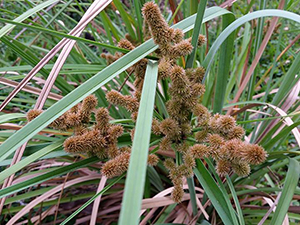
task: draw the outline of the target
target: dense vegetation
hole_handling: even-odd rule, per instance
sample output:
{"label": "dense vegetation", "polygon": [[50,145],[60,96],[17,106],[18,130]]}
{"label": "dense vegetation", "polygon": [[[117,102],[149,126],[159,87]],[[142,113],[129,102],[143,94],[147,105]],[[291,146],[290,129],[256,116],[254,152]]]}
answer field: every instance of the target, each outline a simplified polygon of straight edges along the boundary
{"label": "dense vegetation", "polygon": [[299,126],[300,17],[297,10],[300,6],[297,0],[275,2],[257,1],[208,1],[186,0],[152,1],[102,0],[73,0],[62,2],[58,0],[12,1],[2,0],[0,11],[0,74],[1,109],[0,118],[0,181],[2,185],[0,192],[1,224],[130,224],[296,224],[300,223],[299,154],[300,139]]}

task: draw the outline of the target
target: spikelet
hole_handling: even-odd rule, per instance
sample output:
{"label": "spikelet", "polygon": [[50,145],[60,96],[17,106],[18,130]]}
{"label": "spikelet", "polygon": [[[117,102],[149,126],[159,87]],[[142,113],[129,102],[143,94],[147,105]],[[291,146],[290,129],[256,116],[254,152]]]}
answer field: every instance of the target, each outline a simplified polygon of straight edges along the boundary
{"label": "spikelet", "polygon": [[120,153],[118,148],[116,142],[112,142],[108,144],[107,149],[107,154],[110,159],[112,159],[118,156],[119,154]]}
{"label": "spikelet", "polygon": [[124,102],[124,96],[120,93],[117,91],[113,90],[109,92],[106,95],[107,100],[112,104],[117,105],[122,105],[126,104]]}
{"label": "spikelet", "polygon": [[186,74],[192,83],[196,84],[197,83],[202,83],[203,77],[204,79],[205,72],[205,68],[200,66],[201,67],[198,67],[194,69],[188,69],[186,70]]}
{"label": "spikelet", "polygon": [[185,141],[183,142],[182,142],[178,144],[176,144],[176,150],[181,153],[186,154],[188,152],[189,148],[189,146],[187,142]]}
{"label": "spikelet", "polygon": [[124,96],[124,105],[121,105],[125,108],[130,112],[134,112],[138,111],[139,106],[139,102],[134,98],[130,96]]}
{"label": "spikelet", "polygon": [[133,112],[137,111],[139,106],[139,104],[136,99],[130,96],[124,96],[120,93],[114,90],[111,91],[106,94],[106,96],[107,100],[111,103],[115,105],[119,105],[127,109],[128,111]]}
{"label": "spikelet", "polygon": [[185,72],[183,68],[179,66],[175,65],[172,69],[171,72],[170,77],[173,83],[172,82],[172,86],[177,87],[175,88],[181,89],[185,88],[185,90],[188,85],[189,87],[189,81],[185,74]]}
{"label": "spikelet", "polygon": [[96,155],[100,160],[103,159],[107,158],[108,157],[107,154],[107,150],[104,148],[99,148],[101,149],[97,149],[97,151],[91,153],[93,154],[89,156],[91,156]]}
{"label": "spikelet", "polygon": [[158,120],[154,118],[152,121],[152,130],[155,135],[161,135],[160,124]]}
{"label": "spikelet", "polygon": [[218,119],[217,124],[218,122],[218,129],[219,129],[221,133],[226,134],[230,132],[235,126],[235,119],[232,117],[228,115],[223,115]]}
{"label": "spikelet", "polygon": [[184,34],[182,30],[180,29],[173,29],[172,36],[172,37],[171,41],[176,44],[177,43],[181,42],[183,40]]}
{"label": "spikelet", "polygon": [[230,131],[227,136],[228,139],[242,139],[244,137],[245,133],[244,129],[240,126],[234,126]]}
{"label": "spikelet", "polygon": [[231,161],[236,161],[241,159],[241,157],[242,151],[244,147],[244,143],[241,140],[237,139],[233,139],[226,142],[225,143],[220,149],[220,156],[225,159],[227,159]]}
{"label": "spikelet", "polygon": [[180,175],[186,177],[192,177],[193,175],[193,171],[192,167],[190,167],[185,164],[180,164],[182,165],[179,165],[177,169],[178,169],[179,172],[180,170]]}
{"label": "spikelet", "polygon": [[190,147],[190,152],[194,157],[195,158],[199,158],[208,157],[210,155],[210,151],[209,147],[203,144],[195,144],[194,146]]}
{"label": "spikelet", "polygon": [[115,158],[110,160],[104,164],[101,171],[103,175],[107,177],[108,178],[112,178],[118,176],[120,176],[123,172],[127,171],[129,163],[130,157],[130,153],[123,153]]}
{"label": "spikelet", "polygon": [[188,123],[182,123],[180,126],[181,131],[182,135],[186,136],[190,134],[191,134],[192,130],[192,128],[190,124]]}
{"label": "spikelet", "polygon": [[198,47],[200,47],[206,43],[206,37],[205,36],[200,34],[198,38],[198,42],[197,43]]}
{"label": "spikelet", "polygon": [[169,137],[165,136],[164,139],[163,137],[160,143],[159,150],[164,151],[172,150],[172,146],[171,145],[172,143]]}
{"label": "spikelet", "polygon": [[217,134],[210,134],[209,136],[208,134],[208,139],[209,147],[211,151],[211,157],[215,160],[219,160],[220,158],[220,150],[222,146],[225,142],[223,138]]}
{"label": "spikelet", "polygon": [[119,125],[111,125],[108,132],[109,133],[110,139],[114,140],[121,136],[123,134],[124,130],[123,126]]}
{"label": "spikelet", "polygon": [[233,172],[237,174],[237,175],[241,177],[245,177],[249,175],[250,173],[250,169],[251,171],[249,164],[245,162],[241,162],[237,163],[233,163],[232,166]]}
{"label": "spikelet", "polygon": [[218,114],[216,114],[212,117],[210,117],[209,122],[209,129],[214,132],[218,133],[218,119],[219,119],[221,115],[217,113]]}
{"label": "spikelet", "polygon": [[85,123],[89,122],[92,110],[97,106],[98,102],[97,97],[96,99],[95,95],[88,95],[83,101],[79,112],[80,118],[81,121]]}
{"label": "spikelet", "polygon": [[148,164],[150,166],[156,166],[159,160],[158,156],[154,154],[152,154],[148,155],[147,165]]}
{"label": "spikelet", "polygon": [[71,113],[69,112],[65,114],[66,118],[67,127],[76,127],[81,125],[82,123],[80,116],[80,114],[78,113]]}
{"label": "spikelet", "polygon": [[193,47],[189,41],[187,40],[182,40],[182,41],[174,45],[172,49],[170,51],[170,53],[169,53],[172,58],[176,58],[181,56],[185,56],[191,53],[193,49]]}
{"label": "spikelet", "polygon": [[180,133],[179,127],[177,122],[174,120],[170,118],[168,118],[164,120],[160,123],[160,128],[162,133],[167,136],[171,138],[177,138]]}
{"label": "spikelet", "polygon": [[167,158],[164,162],[164,164],[165,168],[169,170],[169,171],[177,169],[176,168],[176,164],[175,164],[173,159],[169,158]]}
{"label": "spikelet", "polygon": [[197,104],[192,110],[192,112],[193,112],[195,116],[197,116],[198,125],[200,126],[204,126],[208,124],[209,122],[210,117],[210,113],[209,113],[208,109],[201,104]]}
{"label": "spikelet", "polygon": [[88,151],[92,151],[94,152],[101,148],[105,147],[107,143],[105,139],[100,133],[100,131],[96,130],[90,130],[92,131],[88,131],[82,135],[78,136],[74,136],[69,138],[65,140],[64,145],[65,152],[66,151],[72,153],[83,153]]}
{"label": "spikelet", "polygon": [[188,167],[193,168],[196,166],[194,157],[192,153],[191,152],[187,152],[183,157],[184,164]]}
{"label": "spikelet", "polygon": [[109,123],[109,113],[107,109],[102,107],[100,108],[98,108],[95,114],[96,121],[96,125],[95,128],[100,130],[102,134],[103,133],[106,133],[107,129],[108,131]]}
{"label": "spikelet", "polygon": [[217,163],[216,168],[217,174],[218,172],[219,176],[225,176],[227,173],[228,175],[231,169],[231,162],[228,162],[230,161],[224,159],[220,159]]}
{"label": "spikelet", "polygon": [[26,117],[29,122],[36,118],[38,116],[43,112],[43,110],[35,109],[31,109],[31,111],[30,109],[26,115]]}
{"label": "spikelet", "polygon": [[118,47],[123,48],[129,50],[133,50],[135,47],[134,46],[129,40],[125,39],[121,39],[118,44]]}
{"label": "spikelet", "polygon": [[207,130],[201,130],[203,131],[199,131],[195,133],[195,139],[199,142],[204,142],[206,139],[208,134]]}
{"label": "spikelet", "polygon": [[67,114],[69,113],[66,113],[64,114],[52,122],[49,126],[50,127],[55,128],[53,129],[65,130],[69,129],[68,123],[67,120]]}
{"label": "spikelet", "polygon": [[205,92],[205,85],[198,83],[194,84],[191,86],[192,91],[191,92],[192,96],[194,96],[198,98],[200,96],[202,96]]}
{"label": "spikelet", "polygon": [[177,203],[181,202],[182,198],[183,198],[184,192],[181,186],[175,185],[173,190],[171,194],[171,197],[173,201]]}
{"label": "spikelet", "polygon": [[265,150],[260,146],[256,144],[246,144],[244,148],[242,150],[242,156],[243,160],[244,160],[250,164],[255,165],[257,165],[265,161],[267,157],[267,154]]}
{"label": "spikelet", "polygon": [[168,24],[167,23],[164,19],[161,13],[159,8],[155,3],[151,2],[146,2],[148,3],[145,3],[142,9],[142,13],[145,20],[148,23],[152,37],[155,43],[163,47],[165,45],[169,42],[172,34],[172,32],[169,28]]}
{"label": "spikelet", "polygon": [[172,68],[172,66],[169,60],[165,58],[162,58],[159,63],[158,68],[158,79],[167,79],[165,78],[169,77],[170,72]]}
{"label": "spikelet", "polygon": [[130,153],[131,152],[131,148],[129,147],[124,146],[124,147],[119,148],[120,155],[121,154],[126,153]]}

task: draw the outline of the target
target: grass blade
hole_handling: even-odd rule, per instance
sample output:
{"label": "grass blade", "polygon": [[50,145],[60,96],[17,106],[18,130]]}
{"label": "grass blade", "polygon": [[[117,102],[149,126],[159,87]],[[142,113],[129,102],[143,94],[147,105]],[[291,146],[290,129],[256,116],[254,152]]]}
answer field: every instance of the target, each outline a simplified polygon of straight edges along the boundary
{"label": "grass blade", "polygon": [[141,208],[141,204],[143,195],[146,172],[148,151],[150,138],[154,103],[156,88],[158,69],[158,63],[153,61],[149,61],[147,66],[141,99],[138,115],[136,127],[134,137],[132,150],[130,160],[127,179],[126,178],[125,188],[120,216],[119,224],[126,225],[126,224],[131,225],[139,223],[139,213]]}
{"label": "grass blade", "polygon": [[192,68],[193,66],[194,61],[196,53],[197,47],[198,38],[200,33],[200,30],[204,15],[205,9],[207,2],[207,0],[201,0],[198,6],[198,9],[195,24],[193,31],[191,45],[192,43],[193,49],[193,50],[191,54],[188,57],[186,65],[186,68]]}
{"label": "grass blade", "polygon": [[[21,22],[28,18],[39,11],[46,7],[59,1],[61,0],[49,0],[45,2],[40,4],[24,13],[15,19],[13,20],[16,22]],[[0,38],[2,37],[16,26],[12,24],[6,24],[0,31]]]}
{"label": "grass blade", "polygon": [[214,207],[225,225],[230,225],[234,224],[231,218],[229,210],[226,206],[227,204],[222,193],[210,174],[203,164],[201,160],[196,160],[197,162],[197,168],[193,170],[197,178],[203,187],[205,191],[205,192],[211,201]]}
{"label": "grass blade", "polygon": [[0,173],[0,182],[1,182],[6,178],[25,167],[26,166],[38,159],[53,151],[62,146],[63,142],[63,140],[61,140],[46,147],[32,154],[24,159],[18,163],[11,166],[5,170]]}
{"label": "grass blade", "polygon": [[85,203],[78,209],[73,213],[66,219],[59,225],[64,225],[66,224],[72,219],[79,213],[89,205],[100,195],[101,195],[106,192],[110,188],[124,177],[124,175],[121,176],[117,178],[112,181],[104,188]]}
{"label": "grass blade", "polygon": [[5,196],[18,192],[32,186],[36,184],[42,183],[42,182],[58,176],[83,167],[89,165],[89,164],[98,162],[100,160],[96,157],[92,157],[87,159],[60,168],[42,175],[35,177],[31,179],[11,186],[4,189],[0,190],[0,199],[4,197]]}
{"label": "grass blade", "polygon": [[281,196],[278,203],[273,217],[272,218],[270,225],[282,224],[288,210],[296,188],[298,184],[300,172],[300,167],[299,162],[295,159],[291,158],[289,164],[289,170],[288,170],[284,186],[282,192]]}

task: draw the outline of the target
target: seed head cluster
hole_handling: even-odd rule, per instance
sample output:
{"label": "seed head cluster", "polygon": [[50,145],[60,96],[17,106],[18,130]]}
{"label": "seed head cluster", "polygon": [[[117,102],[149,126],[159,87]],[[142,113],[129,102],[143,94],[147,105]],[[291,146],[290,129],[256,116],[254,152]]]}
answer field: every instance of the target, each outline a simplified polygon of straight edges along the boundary
{"label": "seed head cluster", "polygon": [[[164,159],[164,166],[169,172],[169,177],[174,185],[171,197],[176,202],[180,202],[184,194],[183,187],[185,177],[192,177],[196,163],[196,159],[202,159],[209,156],[216,161],[216,170],[220,177],[233,172],[240,176],[247,176],[250,172],[250,165],[256,165],[266,161],[267,154],[260,145],[246,143],[242,141],[245,134],[244,129],[237,125],[234,117],[218,114],[212,115],[209,111],[200,101],[205,92],[203,82],[205,71],[204,67],[190,68],[186,69],[178,65],[178,58],[182,59],[192,52],[191,38],[185,40],[183,30],[170,28],[162,15],[158,6],[152,2],[147,2],[142,9],[142,14],[144,18],[144,25],[143,30],[145,39],[152,38],[159,47],[154,54],[159,58],[158,73],[158,80],[166,80],[170,81],[168,92],[169,97],[166,106],[168,117],[161,119],[154,118],[152,122],[152,134],[161,138],[158,148],[163,153],[174,151],[177,155],[176,162],[171,158]],[[74,135],[68,138],[64,143],[65,150],[70,153],[79,154],[95,155],[102,159],[110,159],[103,165],[102,172],[108,179],[120,175],[128,169],[131,151],[129,147],[118,147],[118,139],[125,132],[129,133],[133,141],[135,129],[124,128],[123,126],[111,124],[108,109],[100,107],[96,109],[98,102],[95,96],[91,94],[82,103],[74,107],[50,124],[50,127],[62,130],[68,130],[73,129]],[[124,95],[117,91],[109,91],[106,95],[107,101],[117,107],[122,107],[131,113],[131,119],[136,122],[147,63],[147,59],[142,59],[126,71],[134,76],[134,89],[132,95]],[[118,43],[118,47],[132,51],[137,45],[127,36]],[[110,64],[125,54],[117,52],[114,54],[106,53],[100,54]],[[149,154],[148,159],[148,165],[155,166],[160,159],[156,154]],[[29,122],[43,112],[39,110],[30,110],[26,116]],[[198,47],[204,46],[206,40],[205,36],[199,34]],[[94,113],[96,122],[91,128],[90,119]],[[191,132],[195,127],[198,132]]]}

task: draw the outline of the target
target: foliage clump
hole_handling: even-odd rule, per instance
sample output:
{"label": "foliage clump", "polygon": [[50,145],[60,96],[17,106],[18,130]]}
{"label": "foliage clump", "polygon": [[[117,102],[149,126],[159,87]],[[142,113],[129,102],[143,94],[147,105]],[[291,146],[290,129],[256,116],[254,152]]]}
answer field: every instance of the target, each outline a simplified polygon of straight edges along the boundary
{"label": "foliage clump", "polygon": [[[220,176],[233,172],[240,176],[247,176],[250,172],[250,165],[256,165],[265,161],[267,155],[262,147],[242,141],[245,133],[243,128],[237,125],[235,119],[229,115],[211,114],[207,108],[201,104],[201,99],[205,92],[203,81],[206,69],[202,67],[194,68],[185,68],[179,65],[178,61],[192,52],[191,38],[183,39],[184,35],[182,30],[170,28],[164,19],[157,5],[152,2],[147,2],[142,9],[144,20],[144,31],[147,39],[152,38],[159,47],[154,53],[159,57],[158,76],[159,80],[169,80],[170,84],[168,93],[170,97],[166,105],[169,117],[162,120],[153,119],[152,132],[161,138],[159,145],[159,151],[173,151],[177,154],[176,162],[171,158],[164,159],[164,165],[169,172],[169,176],[174,186],[171,198],[176,202],[181,202],[184,192],[182,188],[185,177],[192,177],[196,163],[196,159],[202,159],[209,156],[216,161],[216,170]],[[68,138],[64,143],[64,147],[67,152],[79,154],[96,155],[101,159],[108,158],[102,169],[102,173],[109,178],[120,175],[128,169],[130,154],[130,148],[118,148],[117,139],[124,133],[124,128],[120,125],[109,124],[109,113],[107,109],[103,108],[96,109],[97,99],[93,96],[88,96],[82,103],[76,106],[53,122],[50,126],[61,130],[74,129],[74,136]],[[124,95],[114,90],[107,93],[106,98],[111,104],[123,107],[132,113],[132,120],[136,121],[147,63],[147,59],[143,59],[127,70],[130,74],[134,74],[135,78],[133,95]],[[113,56],[109,53],[100,55],[110,64],[125,54],[116,52]],[[128,39],[122,39],[117,46],[132,51],[136,46]],[[157,164],[159,160],[158,155],[150,154],[148,158],[148,164],[153,166]],[[92,112],[95,112],[96,124],[91,128],[87,128]],[[42,112],[36,110],[28,112],[28,120],[32,119]],[[205,36],[200,35],[198,39],[198,47],[203,46],[206,41]],[[134,139],[134,129],[128,131]]]}

